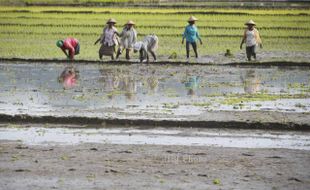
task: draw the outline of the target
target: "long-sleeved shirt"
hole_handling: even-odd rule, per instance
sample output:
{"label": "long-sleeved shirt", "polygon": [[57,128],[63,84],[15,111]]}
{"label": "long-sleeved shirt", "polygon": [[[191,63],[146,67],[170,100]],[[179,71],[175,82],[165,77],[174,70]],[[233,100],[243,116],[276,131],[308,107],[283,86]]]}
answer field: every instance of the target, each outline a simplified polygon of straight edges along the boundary
{"label": "long-sleeved shirt", "polygon": [[192,42],[191,43],[198,41],[196,40],[201,38],[200,37],[197,27],[194,25],[189,25],[185,27],[185,30],[183,34],[183,37],[186,38],[187,43],[188,42]]}
{"label": "long-sleeved shirt", "polygon": [[121,33],[120,36],[121,36],[121,40],[120,43],[123,48],[128,49],[133,47],[133,44],[135,44],[137,39],[137,33],[135,29],[134,28],[128,29],[125,27]]}
{"label": "long-sleeved shirt", "polygon": [[69,50],[69,55],[70,59],[74,59],[75,51],[75,49],[79,43],[77,39],[73,38],[70,37],[70,38],[65,39],[63,43],[63,46],[60,48],[65,51],[65,50]]}

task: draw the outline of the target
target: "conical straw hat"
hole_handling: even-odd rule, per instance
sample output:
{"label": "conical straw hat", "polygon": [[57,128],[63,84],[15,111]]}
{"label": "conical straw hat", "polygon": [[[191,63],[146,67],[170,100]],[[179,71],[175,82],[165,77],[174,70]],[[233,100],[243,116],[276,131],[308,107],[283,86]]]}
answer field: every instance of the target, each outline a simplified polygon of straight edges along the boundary
{"label": "conical straw hat", "polygon": [[246,25],[256,25],[256,24],[253,20],[249,20],[249,21],[244,24]]}
{"label": "conical straw hat", "polygon": [[130,20],[125,24],[128,25],[134,25],[136,24],[132,21]]}
{"label": "conical straw hat", "polygon": [[107,24],[112,23],[116,23],[116,20],[112,18],[110,18],[107,22]]}
{"label": "conical straw hat", "polygon": [[188,22],[197,21],[199,20],[195,17],[193,16],[189,16],[191,17],[188,19]]}

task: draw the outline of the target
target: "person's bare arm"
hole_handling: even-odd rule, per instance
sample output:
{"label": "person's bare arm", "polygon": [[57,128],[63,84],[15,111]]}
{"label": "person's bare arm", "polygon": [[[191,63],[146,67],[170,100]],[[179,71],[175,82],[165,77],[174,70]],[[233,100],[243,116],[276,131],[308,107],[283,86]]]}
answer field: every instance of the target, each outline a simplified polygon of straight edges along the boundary
{"label": "person's bare arm", "polygon": [[71,46],[69,50],[69,56],[70,60],[73,60],[74,58],[75,53],[75,49]]}
{"label": "person's bare arm", "polygon": [[242,45],[245,43],[246,37],[246,32],[245,30],[243,37],[243,38],[240,45],[240,49],[242,49]]}
{"label": "person's bare arm", "polygon": [[95,46],[101,39],[101,37],[97,39],[94,44]]}
{"label": "person's bare arm", "polygon": [[200,36],[198,30],[197,31],[196,35],[199,40],[201,45],[203,44]]}
{"label": "person's bare arm", "polygon": [[67,58],[69,56],[65,49],[62,49],[63,52],[66,56]]}

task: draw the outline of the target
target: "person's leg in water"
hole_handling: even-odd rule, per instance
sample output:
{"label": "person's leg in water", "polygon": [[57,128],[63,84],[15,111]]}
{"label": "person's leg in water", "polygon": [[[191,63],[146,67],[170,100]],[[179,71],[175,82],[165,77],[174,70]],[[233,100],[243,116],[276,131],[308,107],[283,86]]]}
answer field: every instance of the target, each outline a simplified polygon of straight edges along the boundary
{"label": "person's leg in water", "polygon": [[156,56],[155,52],[151,50],[150,52],[152,56],[154,59],[155,62],[156,60]]}
{"label": "person's leg in water", "polygon": [[248,61],[251,61],[252,52],[251,51],[251,47],[246,47],[246,54]]}
{"label": "person's leg in water", "polygon": [[192,42],[191,44],[195,53],[195,57],[198,58],[197,45],[197,43],[196,42]]}
{"label": "person's leg in water", "polygon": [[190,44],[190,42],[186,41],[186,54],[188,60],[189,58]]}
{"label": "person's leg in water", "polygon": [[120,46],[117,51],[116,58],[117,60],[122,53],[122,50]]}
{"label": "person's leg in water", "polygon": [[130,60],[130,55],[129,52],[130,54],[130,49],[126,49],[126,59],[129,60]]}
{"label": "person's leg in water", "polygon": [[252,46],[252,54],[254,59],[256,60],[256,45]]}
{"label": "person's leg in water", "polygon": [[144,58],[143,51],[141,48],[139,51],[139,56],[140,62],[143,62]]}

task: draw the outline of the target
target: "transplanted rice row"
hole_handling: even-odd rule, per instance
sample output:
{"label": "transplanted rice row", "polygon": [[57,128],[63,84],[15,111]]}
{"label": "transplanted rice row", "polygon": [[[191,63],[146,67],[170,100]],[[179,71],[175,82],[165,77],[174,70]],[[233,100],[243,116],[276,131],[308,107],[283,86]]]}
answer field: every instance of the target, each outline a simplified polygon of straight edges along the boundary
{"label": "transplanted rice row", "polygon": [[[200,19],[197,24],[205,45],[199,47],[199,51],[201,55],[222,53],[228,49],[235,53],[240,51],[238,47],[242,36],[245,21],[249,19],[254,19],[258,24],[258,28],[263,39],[264,45],[264,50],[281,51],[310,51],[310,10],[232,10],[222,9],[215,11],[211,9],[207,10],[194,9],[183,14],[186,9],[150,9],[130,8],[126,9],[120,8],[95,8],[31,7],[0,7],[0,42],[4,45],[0,49],[0,57],[45,58],[55,58],[61,55],[54,46],[56,40],[71,36],[76,37],[81,43],[82,53],[76,58],[81,59],[97,59],[98,46],[94,46],[93,42],[98,38],[107,19],[112,17],[118,20],[117,27],[120,31],[123,25],[128,19],[133,20],[137,23],[136,28],[138,32],[138,38],[142,39],[145,35],[153,33],[157,34],[160,38],[159,56],[168,56],[175,51],[182,57],[185,53],[184,48],[181,44],[181,38],[188,15],[196,12],[195,16]],[[16,45],[21,39],[23,43],[16,47]],[[37,43],[38,39],[45,43]]]}

